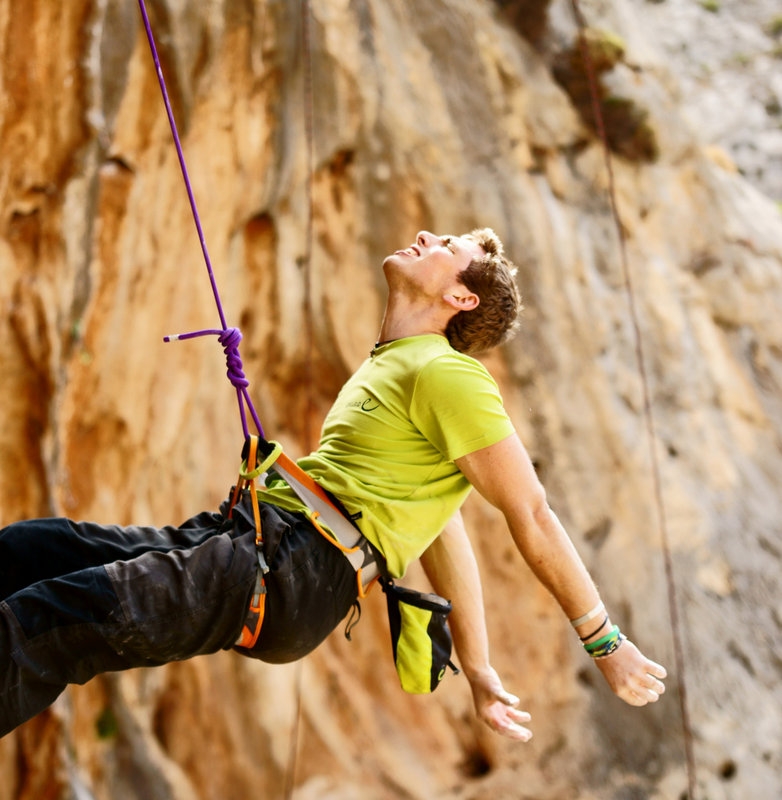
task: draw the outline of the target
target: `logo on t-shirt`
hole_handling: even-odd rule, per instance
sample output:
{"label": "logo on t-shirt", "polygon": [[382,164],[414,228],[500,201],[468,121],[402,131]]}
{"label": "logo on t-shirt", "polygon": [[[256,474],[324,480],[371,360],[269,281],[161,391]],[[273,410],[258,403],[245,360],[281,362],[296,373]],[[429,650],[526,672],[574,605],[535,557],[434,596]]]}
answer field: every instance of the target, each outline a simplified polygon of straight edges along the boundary
{"label": "logo on t-shirt", "polygon": [[355,408],[366,412],[370,412],[374,411],[380,407],[380,405],[373,397],[367,397],[362,401],[356,400],[350,402],[346,405],[350,408]]}

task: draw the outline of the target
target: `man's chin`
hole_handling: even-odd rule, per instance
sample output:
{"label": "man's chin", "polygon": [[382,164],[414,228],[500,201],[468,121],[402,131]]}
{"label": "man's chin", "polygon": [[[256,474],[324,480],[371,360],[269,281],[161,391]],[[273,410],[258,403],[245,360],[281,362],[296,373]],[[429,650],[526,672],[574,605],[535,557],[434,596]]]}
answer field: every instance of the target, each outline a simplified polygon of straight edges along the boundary
{"label": "man's chin", "polygon": [[393,253],[385,258],[383,262],[383,268],[386,273],[391,270],[400,266],[402,259],[398,253]]}

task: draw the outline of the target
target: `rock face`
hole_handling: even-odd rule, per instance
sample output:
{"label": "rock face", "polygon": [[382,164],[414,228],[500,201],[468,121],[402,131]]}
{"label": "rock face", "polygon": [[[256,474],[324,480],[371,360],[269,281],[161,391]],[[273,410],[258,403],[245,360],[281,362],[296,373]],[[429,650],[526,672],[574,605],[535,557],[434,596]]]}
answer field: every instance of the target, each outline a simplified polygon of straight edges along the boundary
{"label": "rock face", "polygon": [[703,137],[727,150],[741,172],[757,187],[778,201],[782,200],[782,57],[782,13],[776,0],[720,0],[716,2],[692,2],[688,0],[669,0],[654,2],[634,0],[645,37],[651,35],[658,47],[658,53],[675,76],[684,115]]}
{"label": "rock face", "polygon": [[[465,679],[449,677],[434,697],[407,697],[396,687],[381,596],[370,596],[351,643],[338,633],[302,664],[271,668],[228,653],[154,670],[103,676],[66,692],[49,710],[0,742],[0,800],[43,798],[411,798],[680,798],[688,787],[685,753],[691,746],[699,798],[776,797],[782,792],[782,591],[779,587],[782,448],[782,215],[685,120],[674,76],[628,2],[582,4],[589,30],[579,37],[570,2],[435,0],[423,5],[399,0],[155,2],[149,8],[228,324],[241,326],[243,363],[266,430],[296,455],[314,446],[320,421],[341,383],[362,360],[376,335],[384,298],[380,263],[420,229],[460,232],[480,224],[495,227],[518,264],[526,309],[523,331],[507,348],[486,358],[560,515],[624,630],[671,671],[668,694],[654,709],[625,708],[601,683],[550,597],[530,577],[495,511],[471,497],[467,515],[484,578],[494,664],[534,717],[535,740],[524,747],[501,742],[474,720]],[[118,0],[75,0],[66,4],[0,2],[0,350],[1,355],[0,522],[54,513],[109,522],[171,524],[221,501],[238,467],[241,429],[219,349],[209,340],[163,345],[163,335],[217,325],[210,289],[137,7]],[[590,53],[610,143],[617,226],[582,53]]]}

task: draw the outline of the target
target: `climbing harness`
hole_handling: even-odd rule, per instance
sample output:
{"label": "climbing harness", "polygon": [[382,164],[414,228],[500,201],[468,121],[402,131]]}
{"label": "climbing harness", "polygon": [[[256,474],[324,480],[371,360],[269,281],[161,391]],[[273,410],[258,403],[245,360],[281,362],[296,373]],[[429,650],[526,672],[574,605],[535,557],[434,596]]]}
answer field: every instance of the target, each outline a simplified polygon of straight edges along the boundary
{"label": "climbing harness", "polygon": [[231,493],[227,515],[231,520],[235,505],[244,492],[249,495],[256,533],[255,541],[258,564],[256,583],[246,620],[236,645],[250,650],[256,643],[261,630],[265,608],[265,575],[270,571],[263,553],[263,541],[259,495],[264,490],[257,480],[271,469],[285,480],[309,510],[308,518],[317,531],[342,552],[356,572],[358,598],[363,598],[384,570],[382,557],[325,491],[293,461],[283,453],[281,445],[250,434],[244,446],[238,480]]}
{"label": "climbing harness", "polygon": [[[257,492],[264,490],[255,484],[255,479],[271,469],[285,481],[308,510],[307,516],[313,527],[333,545],[341,551],[356,572],[358,596],[363,599],[371,587],[380,576],[386,572],[383,557],[376,551],[354,523],[361,515],[351,517],[338,503],[336,499],[328,493],[291,459],[284,452],[278,443],[254,436],[250,436],[243,452],[248,455],[242,463],[240,478],[245,480],[245,489],[247,478],[251,480],[251,497],[257,529],[260,525]],[[234,505],[241,491],[238,483],[233,492],[230,507]]]}
{"label": "climbing harness", "polygon": [[273,468],[287,483],[309,510],[308,518],[315,528],[329,541],[343,553],[357,574],[358,596],[364,598],[367,592],[385,569],[382,562],[382,558],[345,513],[337,507],[335,500],[326,493],[317,483],[280,449]]}
{"label": "climbing harness", "polygon": [[661,472],[655,443],[657,439],[642,337],[637,313],[634,287],[628,261],[625,235],[617,205],[614,175],[609,145],[597,85],[594,66],[585,37],[586,23],[580,7],[580,0],[570,0],[578,28],[583,62],[588,77],[595,127],[602,142],[608,180],[608,193],[612,216],[618,235],[620,258],[634,335],[636,356],[643,394],[643,407],[649,445],[654,496],[664,560],[675,663],[679,680],[679,692],[689,800],[695,800],[696,768],[693,747],[693,735],[687,700],[687,677],[683,650],[679,609],[662,488]]}
{"label": "climbing harness", "polygon": [[250,649],[256,644],[264,620],[266,594],[265,575],[270,571],[263,552],[263,541],[261,519],[257,491],[257,479],[268,467],[266,461],[258,464],[258,436],[249,436],[246,443],[247,454],[241,465],[239,476],[231,497],[228,518],[232,518],[234,506],[244,490],[248,491],[251,499],[255,531],[255,544],[258,567],[255,586],[245,621],[236,645]]}

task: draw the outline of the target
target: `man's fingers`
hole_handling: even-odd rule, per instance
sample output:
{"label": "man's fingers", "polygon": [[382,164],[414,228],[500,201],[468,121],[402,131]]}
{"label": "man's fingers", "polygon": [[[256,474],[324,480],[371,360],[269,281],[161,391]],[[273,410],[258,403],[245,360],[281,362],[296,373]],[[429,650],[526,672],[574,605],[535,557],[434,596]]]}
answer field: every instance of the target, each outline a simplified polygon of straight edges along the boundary
{"label": "man's fingers", "polygon": [[665,668],[661,665],[657,663],[647,659],[647,672],[651,675],[661,680],[665,679],[667,676],[667,672]]}
{"label": "man's fingers", "polygon": [[631,689],[618,695],[627,703],[633,706],[640,707],[646,705],[652,701],[647,690],[634,690]]}
{"label": "man's fingers", "polygon": [[532,738],[532,732],[524,726],[531,721],[531,715],[527,712],[512,707],[501,702],[496,702],[486,709],[484,719],[495,732],[517,741],[527,741]]}
{"label": "man's fingers", "polygon": [[497,729],[497,732],[515,741],[527,742],[531,739],[533,735],[531,731],[525,727],[513,724],[507,724],[505,727]]}
{"label": "man's fingers", "polygon": [[528,713],[513,709],[495,721],[494,727],[497,732],[507,737],[517,741],[529,741],[532,737],[532,732],[522,724],[530,721],[531,717]]}
{"label": "man's fingers", "polygon": [[507,716],[517,723],[523,723],[525,724],[531,722],[531,714],[525,711],[514,709],[510,709]]}
{"label": "man's fingers", "polygon": [[609,655],[598,659],[598,665],[613,691],[623,700],[632,706],[642,706],[658,701],[666,689],[662,681],[668,676],[665,667],[645,657],[630,640],[626,640],[625,644]]}
{"label": "man's fingers", "polygon": [[640,707],[658,701],[662,693],[650,688],[643,687],[636,689],[631,689],[624,694],[619,695],[629,704]]}
{"label": "man's fingers", "polygon": [[650,702],[655,702],[665,691],[665,686],[659,678],[666,677],[667,673],[662,666],[651,662],[651,666],[656,668],[656,673],[649,669],[642,683],[642,689],[641,696],[647,697]]}
{"label": "man's fingers", "polygon": [[517,706],[521,700],[516,696],[503,690],[496,695],[499,700],[504,704],[508,706]]}

